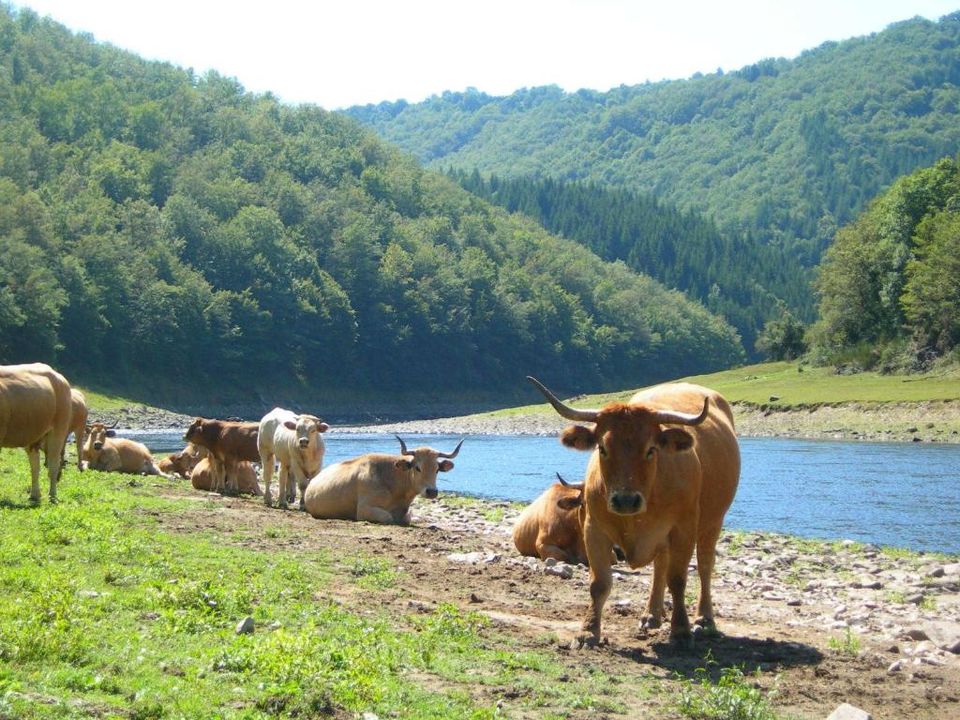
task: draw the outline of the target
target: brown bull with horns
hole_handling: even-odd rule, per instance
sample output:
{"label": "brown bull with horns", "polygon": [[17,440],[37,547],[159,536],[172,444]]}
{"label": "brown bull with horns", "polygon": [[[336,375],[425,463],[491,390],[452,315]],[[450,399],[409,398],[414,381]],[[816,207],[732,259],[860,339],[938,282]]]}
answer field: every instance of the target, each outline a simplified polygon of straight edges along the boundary
{"label": "brown bull with horns", "polygon": [[734,498],[739,479],[740,457],[731,408],[725,399],[715,391],[689,383],[667,383],[638,392],[626,403],[611,403],[599,409],[576,409],[565,404],[535,378],[528,377],[562,417],[594,426],[574,425],[561,432],[561,442],[570,448],[593,451],[586,474],[581,517],[590,572],[590,605],[578,640],[592,645],[601,639],[601,612],[612,587],[611,553],[619,545],[632,568],[654,563],[654,576],[646,613],[641,620],[641,629],[658,628],[664,615],[664,591],[667,586],[672,595],[671,639],[687,646],[693,640],[684,597],[688,565],[696,546],[700,589],[697,624],[715,631],[711,586],[716,546],[726,512]]}

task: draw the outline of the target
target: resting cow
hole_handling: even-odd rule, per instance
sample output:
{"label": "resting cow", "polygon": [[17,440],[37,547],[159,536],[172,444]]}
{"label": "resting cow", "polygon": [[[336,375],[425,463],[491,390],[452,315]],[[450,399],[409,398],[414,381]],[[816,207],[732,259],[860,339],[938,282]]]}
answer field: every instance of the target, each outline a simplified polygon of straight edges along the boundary
{"label": "resting cow", "polygon": [[88,468],[99,471],[151,475],[165,475],[157,466],[148,448],[142,443],[129,439],[116,437],[115,429],[98,422],[87,426],[87,439],[83,447],[83,458]]}
{"label": "resting cow", "polygon": [[183,439],[187,442],[205,447],[219,463],[213,466],[216,476],[214,490],[236,494],[238,490],[237,464],[242,461],[259,462],[260,458],[257,443],[259,424],[250,422],[230,421],[196,418],[187,430]]}
{"label": "resting cow", "polygon": [[39,452],[43,450],[48,474],[50,502],[55,503],[64,447],[69,430],[71,411],[70,385],[64,377],[47,365],[40,363],[19,365],[0,366],[0,447],[25,447],[29,459],[31,471],[31,486],[30,499],[37,503],[40,499],[39,475],[40,469]]}
{"label": "resting cow", "polygon": [[360,520],[386,524],[408,524],[410,520],[409,507],[418,494],[433,500],[437,497],[436,481],[438,472],[448,472],[455,466],[451,460],[457,456],[463,441],[450,453],[443,453],[424,446],[410,451],[399,437],[402,455],[368,454],[329,466],[311,480],[305,493],[305,508],[314,518]]}
{"label": "resting cow", "polygon": [[559,482],[552,485],[524,509],[514,525],[512,536],[515,546],[521,555],[543,559],[552,558],[565,562],[587,564],[580,516],[583,494],[583,484],[569,485],[558,475]]}
{"label": "resting cow", "polygon": [[185,479],[189,479],[193,470],[200,461],[208,455],[208,451],[202,447],[189,443],[178,453],[173,453],[162,459],[157,463],[160,470],[169,475],[177,475]]}
{"label": "resting cow", "polygon": [[[325,450],[322,434],[329,429],[329,425],[316,416],[303,414],[299,415],[281,408],[275,408],[261,419],[257,440],[259,456],[263,470],[264,502],[269,507],[271,503],[271,482],[275,458],[279,463],[278,491],[280,507],[286,509],[288,505],[288,495],[295,497],[296,489],[300,494],[300,509],[304,510],[304,494],[308,481],[320,472]],[[287,486],[291,475],[294,481],[293,487]]]}
{"label": "resting cow", "polygon": [[664,614],[664,588],[669,587],[672,596],[671,639],[688,646],[693,640],[684,597],[688,565],[696,545],[700,589],[697,624],[715,631],[711,592],[711,578],[715,561],[715,549],[725,514],[733,500],[739,480],[740,458],[731,408],[720,393],[689,383],[668,383],[636,393],[628,403],[611,403],[596,411],[567,407],[536,379],[529,377],[561,416],[578,422],[595,423],[595,427],[572,425],[561,433],[562,444],[580,450],[593,450],[587,470],[581,516],[591,579],[591,600],[579,641],[592,644],[600,640],[602,610],[613,583],[609,559],[614,546],[619,546],[633,569],[654,562],[654,576],[646,613],[641,622],[641,628],[659,628]]}
{"label": "resting cow", "polygon": [[[216,483],[223,478],[222,470],[218,471],[211,467],[211,462],[218,462],[207,456],[199,460],[190,474],[191,486],[197,490],[210,491],[214,490]],[[236,470],[239,493],[258,496],[262,494],[257,478],[256,470],[251,462],[245,461],[237,462]]]}

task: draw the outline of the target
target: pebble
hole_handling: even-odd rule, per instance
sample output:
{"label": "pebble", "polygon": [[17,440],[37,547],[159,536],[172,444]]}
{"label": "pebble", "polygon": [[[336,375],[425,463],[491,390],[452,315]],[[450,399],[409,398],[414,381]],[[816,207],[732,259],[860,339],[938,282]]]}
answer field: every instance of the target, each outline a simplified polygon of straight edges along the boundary
{"label": "pebble", "polygon": [[872,716],[861,709],[847,703],[844,703],[839,706],[828,716],[827,720],[872,720]]}
{"label": "pebble", "polygon": [[255,622],[253,618],[247,615],[236,627],[236,633],[241,635],[244,634],[253,634],[255,629]]}

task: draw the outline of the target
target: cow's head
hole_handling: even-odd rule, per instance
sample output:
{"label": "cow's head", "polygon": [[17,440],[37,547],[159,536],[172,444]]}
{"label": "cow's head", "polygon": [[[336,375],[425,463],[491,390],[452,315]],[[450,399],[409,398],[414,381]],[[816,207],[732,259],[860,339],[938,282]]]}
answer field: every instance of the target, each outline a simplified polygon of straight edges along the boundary
{"label": "cow's head", "polygon": [[580,422],[595,423],[593,428],[580,425],[570,426],[561,433],[561,441],[568,447],[581,450],[596,449],[609,511],[617,514],[630,515],[645,512],[656,476],[658,457],[660,452],[681,452],[691,449],[694,440],[690,433],[681,428],[665,428],[661,425],[698,425],[706,419],[709,408],[709,399],[705,397],[702,411],[697,415],[651,408],[640,404],[611,403],[598,410],[575,409],[564,404],[536,379],[528,377],[562,417]]}
{"label": "cow's head", "polygon": [[443,453],[427,447],[422,447],[412,450],[408,450],[403,440],[397,436],[403,457],[396,462],[396,468],[403,470],[410,471],[413,483],[417,493],[429,499],[435,499],[438,494],[436,483],[438,473],[451,471],[455,465],[451,460],[457,456],[463,441],[462,439],[451,453]]}
{"label": "cow's head", "polygon": [[562,496],[558,499],[557,504],[561,509],[568,510],[572,510],[581,507],[583,503],[584,483],[579,483],[573,484],[569,483],[557,472],[558,480],[565,490]]}
{"label": "cow's head", "polygon": [[87,441],[88,447],[98,451],[102,450],[106,442],[107,438],[115,437],[116,433],[114,429],[116,422],[109,426],[104,423],[96,422],[92,424],[85,426],[85,431],[88,436]]}
{"label": "cow's head", "polygon": [[299,447],[305,449],[311,446],[311,441],[314,446],[322,445],[323,441],[320,434],[329,430],[329,425],[316,416],[302,414],[297,416],[297,421],[289,420],[284,422],[284,427],[295,432]]}
{"label": "cow's head", "polygon": [[182,439],[188,443],[195,443],[202,436],[205,419],[198,417],[193,422],[187,429]]}

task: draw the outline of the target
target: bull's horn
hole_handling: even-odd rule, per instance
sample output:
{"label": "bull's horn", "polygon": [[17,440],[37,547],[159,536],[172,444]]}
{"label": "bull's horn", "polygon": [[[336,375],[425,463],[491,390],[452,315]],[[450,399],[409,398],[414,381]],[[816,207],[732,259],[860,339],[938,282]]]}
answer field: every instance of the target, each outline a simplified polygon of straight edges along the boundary
{"label": "bull's horn", "polygon": [[571,420],[583,422],[595,422],[599,414],[599,410],[591,409],[576,409],[566,405],[557,398],[554,394],[535,378],[527,375],[527,379],[536,386],[558,413],[563,417]]}
{"label": "bull's horn", "polygon": [[455,449],[450,453],[438,453],[438,457],[452,459],[456,457],[463,443],[463,439],[457,444]]}
{"label": "bull's horn", "polygon": [[706,419],[709,409],[709,397],[705,397],[702,411],[698,414],[691,414],[674,411],[664,410],[657,411],[653,413],[653,420],[658,423],[663,424],[698,425]]}
{"label": "bull's horn", "polygon": [[118,425],[119,421],[119,416],[112,424],[108,425],[105,424],[107,423],[104,423],[107,428],[110,429],[114,428]]}
{"label": "bull's horn", "polygon": [[561,476],[559,472],[557,472],[556,475],[559,481],[563,486],[567,487],[571,487],[577,489],[582,489],[585,484],[581,483],[572,484],[568,482]]}
{"label": "bull's horn", "polygon": [[412,455],[415,453],[408,451],[404,442],[398,435],[395,435],[400,444],[401,448],[401,455]]}

